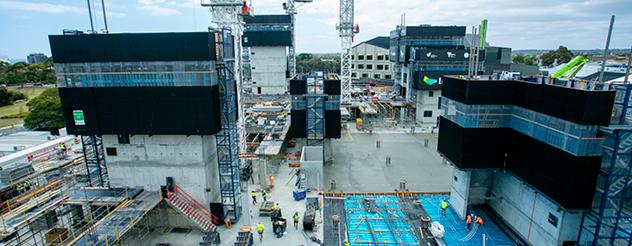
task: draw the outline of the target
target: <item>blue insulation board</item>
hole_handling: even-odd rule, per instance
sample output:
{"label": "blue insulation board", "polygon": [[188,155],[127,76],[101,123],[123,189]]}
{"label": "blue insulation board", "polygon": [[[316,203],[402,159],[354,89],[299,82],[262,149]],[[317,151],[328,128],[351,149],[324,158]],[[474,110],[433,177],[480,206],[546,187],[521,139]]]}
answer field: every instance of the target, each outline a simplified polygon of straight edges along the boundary
{"label": "blue insulation board", "polygon": [[447,202],[449,199],[449,195],[419,195],[418,198],[421,202],[427,214],[431,217],[432,221],[437,221],[443,225],[445,231],[444,240],[447,245],[452,246],[482,245],[482,235],[486,233],[487,237],[486,245],[491,246],[502,246],[517,245],[512,241],[511,241],[485,213],[477,209],[469,212],[482,217],[484,222],[482,226],[478,228],[476,234],[468,241],[460,241],[470,232],[466,230],[465,220],[460,218],[454,210],[449,207],[446,213],[446,218],[441,217],[440,203],[444,198]]}
{"label": "blue insulation board", "polygon": [[[412,228],[405,220],[406,216],[400,207],[399,202],[397,197],[393,195],[355,195],[351,196],[346,196],[344,202],[345,206],[348,236],[351,245],[363,245],[377,243],[412,245],[419,243],[416,237],[412,232]],[[366,197],[375,201],[380,214],[376,213],[371,213],[363,209],[363,201]],[[369,230],[374,230],[375,240]],[[388,216],[390,224],[383,218]]]}

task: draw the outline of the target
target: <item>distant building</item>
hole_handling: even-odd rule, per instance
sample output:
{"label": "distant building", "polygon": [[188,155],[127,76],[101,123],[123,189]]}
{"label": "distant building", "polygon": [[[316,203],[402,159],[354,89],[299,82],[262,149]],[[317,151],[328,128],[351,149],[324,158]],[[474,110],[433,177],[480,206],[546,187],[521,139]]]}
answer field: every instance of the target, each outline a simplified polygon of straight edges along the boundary
{"label": "distant building", "polygon": [[34,54],[30,54],[27,56],[27,60],[29,64],[35,64],[44,63],[48,58],[45,54],[39,53],[32,53]]}
{"label": "distant building", "polygon": [[268,95],[283,94],[287,92],[287,80],[289,76],[288,58],[289,52],[289,48],[293,46],[290,27],[292,20],[289,15],[260,15],[258,16],[249,16],[245,18],[246,25],[243,37],[243,44],[246,57],[244,60],[249,65],[245,66],[245,73],[249,78],[250,85],[247,85],[255,95]]}
{"label": "distant building", "polygon": [[[438,105],[441,94],[441,77],[447,75],[464,75],[468,74],[471,40],[477,40],[478,36],[466,33],[466,26],[438,26],[423,25],[419,26],[399,26],[390,33],[390,61],[394,62],[393,74],[394,82],[394,90],[400,94],[407,102],[416,104],[415,118],[418,124],[429,127],[437,126],[440,113]],[[509,69],[511,64],[511,48],[490,47],[486,42],[479,54],[479,74],[489,74],[494,71],[504,71]],[[488,59],[490,66],[488,70]]]}
{"label": "distant building", "polygon": [[371,79],[382,80],[393,80],[393,65],[389,58],[389,37],[377,37],[355,45],[352,49],[352,56],[351,75],[353,80],[367,80]]}

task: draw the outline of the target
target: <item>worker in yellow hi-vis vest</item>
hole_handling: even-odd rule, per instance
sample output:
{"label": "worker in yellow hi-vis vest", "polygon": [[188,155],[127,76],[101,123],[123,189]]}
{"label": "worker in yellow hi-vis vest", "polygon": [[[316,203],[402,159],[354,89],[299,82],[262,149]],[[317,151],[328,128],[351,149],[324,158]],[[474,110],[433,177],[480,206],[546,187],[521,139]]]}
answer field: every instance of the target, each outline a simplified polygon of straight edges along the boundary
{"label": "worker in yellow hi-vis vest", "polygon": [[260,223],[257,226],[257,231],[259,235],[260,241],[261,243],[262,241],[264,230],[264,225]]}
{"label": "worker in yellow hi-vis vest", "polygon": [[446,210],[448,206],[448,204],[445,199],[443,201],[442,199],[441,206],[441,213],[443,218],[447,217],[446,216]]}

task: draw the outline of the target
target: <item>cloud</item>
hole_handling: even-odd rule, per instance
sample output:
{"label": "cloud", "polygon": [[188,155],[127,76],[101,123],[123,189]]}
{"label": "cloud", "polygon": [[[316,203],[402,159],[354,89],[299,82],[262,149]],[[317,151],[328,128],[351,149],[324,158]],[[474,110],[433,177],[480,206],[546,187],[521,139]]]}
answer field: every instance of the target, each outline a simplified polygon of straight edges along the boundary
{"label": "cloud", "polygon": [[85,12],[85,8],[75,6],[59,4],[43,3],[36,3],[17,1],[8,0],[0,1],[0,9],[17,10],[34,12],[54,14],[62,14],[66,13],[81,14]]}
{"label": "cloud", "polygon": [[175,1],[159,0],[137,0],[140,5],[140,9],[146,12],[151,15],[158,16],[167,16],[178,15],[182,13],[174,7],[178,5]]}
{"label": "cloud", "polygon": [[[632,6],[632,1],[628,0],[531,0],[527,1],[485,0],[400,0],[394,1],[372,0],[355,1],[355,22],[360,25],[361,32],[356,38],[356,42],[369,39],[376,36],[386,36],[400,23],[402,14],[406,12],[406,25],[428,24],[435,25],[458,25],[467,26],[478,25],[482,19],[489,19],[488,38],[493,45],[504,45],[517,48],[529,48],[552,47],[563,44],[578,48],[602,46],[605,36],[610,15],[617,15],[613,40],[615,46],[620,38],[632,36],[628,28],[632,23],[632,15],[628,14]],[[301,8],[298,15],[316,16],[324,23],[332,28],[338,22],[339,0],[318,0]]]}

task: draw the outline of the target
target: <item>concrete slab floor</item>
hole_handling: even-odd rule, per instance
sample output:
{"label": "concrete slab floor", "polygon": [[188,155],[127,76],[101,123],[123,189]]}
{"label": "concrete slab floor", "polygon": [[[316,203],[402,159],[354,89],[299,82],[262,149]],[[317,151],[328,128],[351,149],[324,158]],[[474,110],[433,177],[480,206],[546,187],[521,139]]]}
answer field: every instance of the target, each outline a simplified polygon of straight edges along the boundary
{"label": "concrete slab floor", "polygon": [[[334,161],[330,164],[326,164],[324,168],[324,190],[329,190],[331,179],[336,180],[336,191],[351,192],[391,192],[398,188],[400,182],[403,178],[407,183],[406,187],[411,191],[422,192],[449,192],[452,180],[453,167],[443,160],[437,152],[437,146],[438,134],[424,133],[410,134],[410,129],[375,129],[372,134],[357,131],[351,123],[348,128],[343,130],[341,139],[332,140],[333,155]],[[387,166],[386,161],[387,156],[391,156],[391,164]],[[376,140],[380,140],[380,148],[376,147]],[[428,139],[428,147],[424,146],[424,141]]]}
{"label": "concrete slab floor", "polygon": [[[275,237],[272,228],[272,222],[268,216],[259,216],[259,207],[262,201],[260,193],[257,193],[257,204],[253,205],[250,196],[250,191],[254,189],[259,189],[259,186],[249,185],[248,192],[243,193],[244,214],[238,223],[234,224],[232,229],[228,230],[224,227],[220,227],[220,232],[222,245],[233,245],[237,237],[240,226],[251,226],[255,240],[255,245],[317,245],[309,240],[310,236],[314,235],[321,240],[323,239],[322,226],[322,214],[317,212],[316,224],[316,228],[314,232],[304,232],[302,228],[302,219],[306,204],[305,200],[295,201],[292,194],[294,187],[294,180],[289,180],[293,177],[291,174],[293,170],[284,163],[267,170],[275,170],[275,176],[274,187],[268,194],[268,200],[279,201],[283,217],[288,220],[287,233],[280,238]],[[262,223],[265,227],[263,241],[259,242],[258,235],[255,230],[257,223]],[[301,219],[298,230],[294,229],[291,218],[294,212],[298,212]],[[315,192],[310,192],[308,196],[318,194]],[[289,152],[293,152],[298,149],[290,149]]]}
{"label": "concrete slab floor", "polygon": [[[372,135],[352,129],[348,130],[343,130],[341,139],[331,141],[333,162],[325,165],[324,170],[324,178],[325,190],[329,189],[330,180],[335,178],[337,185],[337,191],[352,192],[390,192],[399,187],[399,183],[403,179],[407,181],[407,186],[411,191],[424,192],[449,192],[452,178],[452,166],[444,162],[436,151],[437,141],[437,134],[418,133],[410,134],[410,129],[375,129]],[[259,192],[257,198],[258,204],[253,206],[249,191],[260,188],[249,183],[247,192],[243,192],[244,215],[229,231],[223,226],[219,227],[222,245],[233,245],[236,240],[240,226],[250,226],[254,233],[255,245],[317,245],[308,239],[312,234],[323,240],[323,227],[322,211],[317,214],[315,232],[304,233],[302,229],[302,217],[305,210],[305,200],[295,201],[292,196],[295,180],[291,179],[292,169],[285,163],[279,165],[271,165],[267,171],[275,176],[275,186],[268,194],[268,199],[280,202],[283,215],[290,223],[287,228],[287,234],[277,239],[272,230],[272,224],[268,216],[259,216],[258,208],[261,203],[261,197]],[[150,236],[153,242],[171,242],[175,245],[197,245],[203,235],[198,231],[194,230],[185,236],[178,233],[169,233]],[[291,216],[297,210],[301,218],[301,223],[298,230],[294,229],[291,220]],[[265,227],[263,242],[259,242],[255,228],[260,221]],[[297,147],[288,149],[286,153],[293,153],[300,150],[304,141],[298,141]],[[391,165],[385,165],[386,156],[391,156]],[[381,147],[376,149],[376,142],[379,138]],[[423,146],[426,139],[428,139],[428,147]],[[307,195],[317,195],[313,192]]]}
{"label": "concrete slab floor", "polygon": [[169,232],[155,231],[150,234],[147,241],[143,243],[139,242],[134,242],[134,244],[141,243],[140,245],[154,246],[160,243],[166,243],[170,244],[174,246],[181,246],[198,245],[202,240],[203,233],[197,229],[192,229],[188,232]]}

